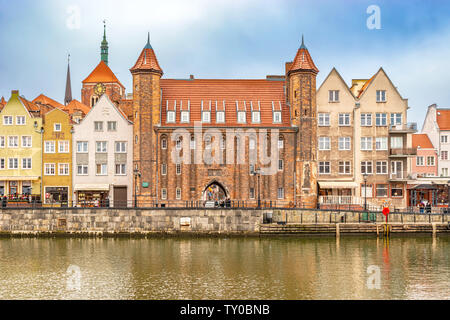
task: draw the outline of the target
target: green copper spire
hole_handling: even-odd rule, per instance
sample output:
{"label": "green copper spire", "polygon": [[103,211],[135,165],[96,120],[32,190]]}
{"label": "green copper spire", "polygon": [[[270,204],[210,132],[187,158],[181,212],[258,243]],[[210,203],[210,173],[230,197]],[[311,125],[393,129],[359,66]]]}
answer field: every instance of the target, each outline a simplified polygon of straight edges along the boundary
{"label": "green copper spire", "polygon": [[101,60],[105,62],[108,66],[108,43],[106,39],[106,22],[105,20],[103,21],[104,25],[104,32],[103,39],[101,43]]}

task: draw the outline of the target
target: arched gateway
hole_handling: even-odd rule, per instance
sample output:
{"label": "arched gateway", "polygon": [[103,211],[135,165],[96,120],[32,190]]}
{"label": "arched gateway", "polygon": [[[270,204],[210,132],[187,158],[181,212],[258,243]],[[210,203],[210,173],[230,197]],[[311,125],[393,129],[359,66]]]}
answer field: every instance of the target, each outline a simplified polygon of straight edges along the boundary
{"label": "arched gateway", "polygon": [[202,200],[207,201],[222,201],[226,200],[229,195],[226,189],[222,184],[215,180],[207,184],[207,185],[203,191],[202,196]]}

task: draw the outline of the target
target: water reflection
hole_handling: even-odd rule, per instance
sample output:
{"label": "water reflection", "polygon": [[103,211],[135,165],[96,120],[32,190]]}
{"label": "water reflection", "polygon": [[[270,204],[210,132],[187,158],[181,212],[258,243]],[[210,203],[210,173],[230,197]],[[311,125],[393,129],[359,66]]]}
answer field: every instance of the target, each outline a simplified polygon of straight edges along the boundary
{"label": "water reflection", "polygon": [[[340,239],[323,238],[231,239],[0,239],[0,299],[7,299],[450,299],[450,237],[433,237],[395,238],[388,243],[382,239],[355,237],[344,237]],[[67,268],[71,265],[79,266],[81,273],[80,291],[67,289]],[[371,265],[379,266],[381,271],[381,289],[368,289],[367,284],[367,268]]]}

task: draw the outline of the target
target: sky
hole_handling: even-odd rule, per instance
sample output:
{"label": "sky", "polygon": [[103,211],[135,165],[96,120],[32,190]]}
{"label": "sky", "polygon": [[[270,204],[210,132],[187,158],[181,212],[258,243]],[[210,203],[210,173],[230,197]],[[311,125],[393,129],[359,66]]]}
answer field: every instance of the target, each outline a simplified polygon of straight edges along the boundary
{"label": "sky", "polygon": [[435,102],[440,107],[450,108],[450,1],[378,0],[314,0],[310,1],[278,0],[130,0],[126,1],[106,0],[85,1],[77,0],[0,0],[0,95],[9,100],[11,90],[17,89],[30,101],[42,93],[60,102],[64,100],[68,56],[69,52],[73,98],[80,100],[81,83],[100,61],[100,44],[103,34],[103,20],[106,20],[107,39],[109,43],[109,66],[130,93],[132,76],[129,72],[147,41],[147,31],[165,78],[188,78],[191,73],[197,78],[263,78],[267,75],[284,74],[284,63],[293,59],[304,35],[305,43],[319,71],[317,82],[318,88],[334,66],[349,85],[352,79],[368,79],[382,66],[403,97],[409,100],[408,122],[417,122],[421,129],[427,107]]}

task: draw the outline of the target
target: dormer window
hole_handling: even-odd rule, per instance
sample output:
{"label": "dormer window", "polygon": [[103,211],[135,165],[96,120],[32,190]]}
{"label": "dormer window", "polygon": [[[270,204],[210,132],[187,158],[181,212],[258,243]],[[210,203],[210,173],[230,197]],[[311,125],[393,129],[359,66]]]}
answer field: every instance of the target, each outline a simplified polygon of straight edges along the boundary
{"label": "dormer window", "polygon": [[207,123],[211,122],[210,121],[210,116],[211,114],[209,110],[205,110],[207,111],[202,111],[202,122]]}
{"label": "dormer window", "polygon": [[252,111],[252,122],[255,123],[260,123],[260,111]]}
{"label": "dormer window", "polygon": [[191,120],[188,119],[190,118],[189,115],[190,117],[189,111],[182,111],[181,114],[181,122],[187,123]]}
{"label": "dormer window", "polygon": [[216,114],[216,123],[224,123],[225,121],[225,112],[223,111],[217,111]]}
{"label": "dormer window", "polygon": [[329,90],[329,102],[339,102],[339,90]]}
{"label": "dormer window", "polygon": [[238,122],[241,123],[245,123],[246,121],[246,112],[244,111],[238,111]]}
{"label": "dormer window", "polygon": [[376,101],[379,102],[386,102],[386,90],[377,90],[376,93]]}
{"label": "dormer window", "polygon": [[174,123],[175,121],[175,111],[167,111],[167,123]]}
{"label": "dormer window", "polygon": [[281,115],[281,111],[274,111],[273,114],[273,123],[281,123],[282,121]]}

